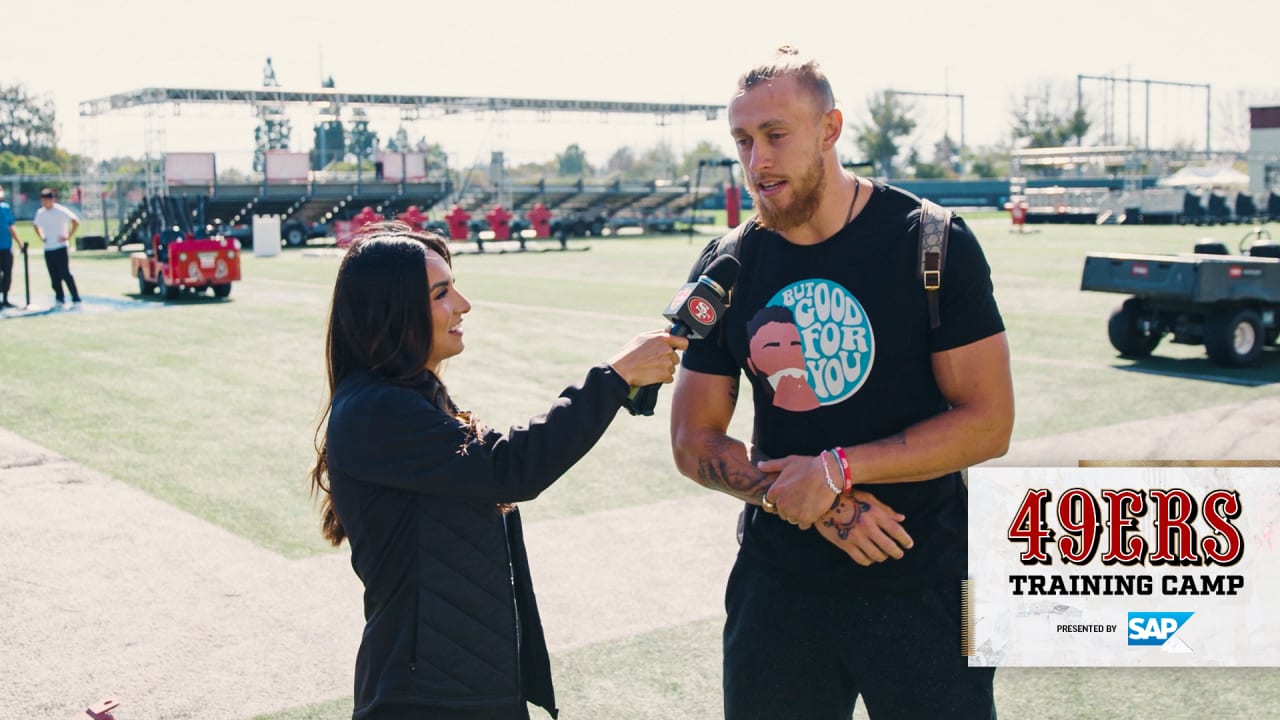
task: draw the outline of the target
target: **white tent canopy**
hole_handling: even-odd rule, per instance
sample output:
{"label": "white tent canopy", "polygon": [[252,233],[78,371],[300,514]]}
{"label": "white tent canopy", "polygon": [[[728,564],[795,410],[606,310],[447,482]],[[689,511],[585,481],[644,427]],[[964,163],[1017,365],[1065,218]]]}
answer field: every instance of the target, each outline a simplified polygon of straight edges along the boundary
{"label": "white tent canopy", "polygon": [[1158,180],[1158,185],[1165,187],[1247,187],[1250,181],[1249,176],[1230,167],[1222,166],[1211,167],[1207,166],[1197,167],[1188,166],[1167,177]]}

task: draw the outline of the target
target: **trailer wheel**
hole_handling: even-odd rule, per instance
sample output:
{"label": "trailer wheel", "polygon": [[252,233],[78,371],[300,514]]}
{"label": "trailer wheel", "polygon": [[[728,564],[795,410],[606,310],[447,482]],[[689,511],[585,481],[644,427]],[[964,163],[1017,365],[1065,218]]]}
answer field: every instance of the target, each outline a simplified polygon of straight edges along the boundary
{"label": "trailer wheel", "polygon": [[150,296],[156,289],[156,284],[145,279],[145,275],[142,269],[137,270],[137,278],[139,286],[139,294],[143,296]]}
{"label": "trailer wheel", "polygon": [[225,298],[229,296],[231,291],[232,286],[229,282],[225,284],[216,284],[211,286],[213,294],[216,298]]}
{"label": "trailer wheel", "polygon": [[1257,312],[1249,308],[1233,306],[1215,308],[1206,319],[1204,333],[1204,342],[1207,354],[1214,363],[1230,367],[1243,367],[1257,363],[1262,353],[1264,342],[1261,319]]}
{"label": "trailer wheel", "polygon": [[175,300],[179,297],[181,289],[179,286],[170,285],[167,283],[163,270],[157,274],[157,287],[162,297],[166,300]]}
{"label": "trailer wheel", "polygon": [[286,244],[290,247],[301,247],[306,241],[306,233],[304,228],[298,225],[290,225],[285,230],[284,237]]}
{"label": "trailer wheel", "polygon": [[1138,298],[1129,298],[1113,311],[1108,322],[1108,334],[1111,344],[1124,357],[1148,357],[1161,340],[1162,333],[1158,332],[1147,333],[1143,331],[1140,321],[1142,310],[1142,301]]}

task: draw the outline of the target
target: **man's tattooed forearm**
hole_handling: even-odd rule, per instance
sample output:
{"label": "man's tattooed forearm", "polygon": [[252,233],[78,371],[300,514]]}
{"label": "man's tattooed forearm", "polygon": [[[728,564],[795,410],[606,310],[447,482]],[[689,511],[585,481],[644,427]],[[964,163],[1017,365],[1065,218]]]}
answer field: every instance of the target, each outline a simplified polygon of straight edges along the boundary
{"label": "man's tattooed forearm", "polygon": [[769,476],[755,468],[743,455],[741,445],[726,437],[724,441],[709,444],[699,461],[696,480],[705,487],[728,493],[745,499],[759,497],[771,484]]}

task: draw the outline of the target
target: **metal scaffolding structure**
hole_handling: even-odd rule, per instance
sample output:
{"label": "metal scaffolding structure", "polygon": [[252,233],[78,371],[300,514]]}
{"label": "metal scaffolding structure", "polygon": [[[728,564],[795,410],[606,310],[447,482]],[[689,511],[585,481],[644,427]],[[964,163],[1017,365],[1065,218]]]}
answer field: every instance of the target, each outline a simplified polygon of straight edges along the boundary
{"label": "metal scaffolding structure", "polygon": [[715,120],[724,105],[622,101],[428,95],[354,92],[329,88],[309,90],[291,90],[275,87],[248,89],[218,89],[154,87],[140,89],[84,101],[79,104],[79,114],[84,117],[94,117],[118,110],[162,104],[204,103],[265,104],[316,104],[359,105],[425,109],[437,109],[447,114],[482,111],[523,110],[551,112],[582,112],[640,114],[657,115],[662,122],[668,116],[702,113],[707,120]]}
{"label": "metal scaffolding structure", "polygon": [[[944,98],[946,102],[945,107],[949,110],[950,100],[954,98],[959,100],[960,125],[959,130],[959,143],[955,150],[962,150],[965,146],[965,95],[961,93],[939,92],[921,92],[891,89],[884,91],[889,94],[911,97],[937,98]],[[945,118],[944,123],[944,135],[949,135],[949,118]]]}
{"label": "metal scaffolding structure", "polygon": [[1130,108],[1132,103],[1131,92],[1134,85],[1142,85],[1144,89],[1143,134],[1143,150],[1150,150],[1151,85],[1162,86],[1203,89],[1205,93],[1205,140],[1204,153],[1212,154],[1211,125],[1212,118],[1211,103],[1212,90],[1210,84],[1143,79],[1110,75],[1105,76],[1077,74],[1077,109],[1083,109],[1083,81],[1087,80],[1100,82],[1106,87],[1107,93],[1104,97],[1104,118],[1105,142],[1115,144],[1117,140],[1114,126],[1116,118],[1115,97],[1115,84],[1124,84],[1128,93],[1126,100],[1126,144],[1133,144],[1132,113]]}
{"label": "metal scaffolding structure", "polygon": [[688,211],[689,187],[647,185],[633,188],[615,184],[586,187],[581,178],[574,188],[539,184],[533,189],[511,185],[506,174],[503,147],[508,140],[508,121],[526,113],[544,122],[552,113],[597,114],[603,121],[612,116],[652,116],[659,127],[690,118],[715,121],[726,106],[709,104],[515,97],[493,97],[359,92],[335,89],[331,80],[316,89],[290,89],[280,86],[268,57],[261,88],[147,87],[79,102],[81,123],[96,137],[95,120],[114,112],[141,111],[146,170],[144,200],[129,217],[121,216],[115,240],[119,242],[136,231],[145,212],[145,199],[169,193],[165,171],[155,164],[167,155],[167,117],[182,114],[182,106],[238,106],[252,109],[259,121],[254,146],[259,155],[271,150],[289,148],[288,108],[310,110],[320,119],[316,139],[322,156],[331,154],[325,144],[327,125],[341,124],[344,114],[367,133],[368,109],[398,110],[401,123],[458,117],[470,120],[483,117],[493,124],[492,184],[464,198],[465,185],[455,193],[448,178],[411,183],[383,181],[381,164],[375,162],[375,178],[366,184],[361,172],[378,143],[362,150],[341,142],[337,152],[355,152],[357,159],[354,181],[312,171],[308,182],[271,183],[266,176],[241,183],[214,182],[198,191],[217,216],[233,225],[248,212],[271,211],[305,226],[347,217],[357,205],[368,203],[377,212],[402,210],[411,204],[427,210],[449,199],[476,212],[483,205],[498,203],[513,211],[539,201],[565,215],[565,222],[580,220],[602,226],[616,214],[629,212],[649,222]]}
{"label": "metal scaffolding structure", "polygon": [[[344,109],[367,128],[366,108],[398,109],[402,121],[467,114],[487,116],[495,125],[493,161],[502,164],[507,133],[506,123],[508,112],[535,113],[542,119],[554,112],[595,113],[606,119],[609,115],[654,116],[657,125],[666,126],[671,119],[697,115],[713,122],[726,107],[722,105],[626,101],[512,97],[492,97],[356,92],[336,89],[330,83],[318,89],[287,89],[279,85],[268,57],[262,87],[253,89],[170,87],[148,87],[79,102],[81,122],[91,127],[95,119],[113,112],[140,108],[143,113],[148,196],[168,188],[160,172],[153,171],[153,162],[166,154],[164,120],[169,107],[177,115],[182,105],[237,105],[253,108],[260,121],[255,138],[255,171],[261,171],[260,160],[266,150],[288,148],[289,127],[285,109],[289,106],[311,106],[325,122],[338,122]],[[504,168],[498,166],[494,180],[499,190],[496,200],[512,201]],[[356,187],[361,186],[360,174],[369,152],[362,154],[357,148]]]}

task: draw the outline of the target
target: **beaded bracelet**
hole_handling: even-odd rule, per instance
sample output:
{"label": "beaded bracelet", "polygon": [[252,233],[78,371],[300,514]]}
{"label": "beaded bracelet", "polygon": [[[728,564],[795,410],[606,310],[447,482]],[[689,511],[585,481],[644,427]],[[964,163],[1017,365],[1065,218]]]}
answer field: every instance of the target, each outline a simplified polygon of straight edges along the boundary
{"label": "beaded bracelet", "polygon": [[843,493],[846,494],[851,491],[853,484],[853,480],[851,468],[846,453],[842,447],[836,446],[832,451],[839,462],[844,478],[844,488]]}
{"label": "beaded bracelet", "polygon": [[825,456],[827,451],[823,450],[820,454],[819,458],[823,469],[826,483],[829,488],[838,496],[842,494],[840,488],[833,482]]}

